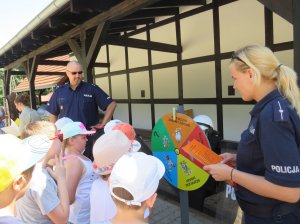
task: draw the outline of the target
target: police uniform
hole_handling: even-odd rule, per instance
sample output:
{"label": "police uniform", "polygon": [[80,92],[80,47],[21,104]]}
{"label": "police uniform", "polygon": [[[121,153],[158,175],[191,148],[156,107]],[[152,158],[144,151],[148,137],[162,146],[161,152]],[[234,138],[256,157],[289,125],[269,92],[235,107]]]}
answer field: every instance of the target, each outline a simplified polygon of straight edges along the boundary
{"label": "police uniform", "polygon": [[[56,89],[47,105],[47,111],[59,118],[66,117],[70,118],[74,121],[79,121],[83,123],[88,130],[92,126],[99,123],[100,117],[98,107],[102,110],[105,111],[107,107],[113,100],[100,88],[96,85],[88,83],[81,81],[77,88],[74,91],[71,87],[69,83],[67,83]],[[89,136],[87,145],[85,155],[92,159],[91,147],[93,143]]]}
{"label": "police uniform", "polygon": [[[288,187],[300,187],[300,120],[296,111],[291,107],[289,102],[280,94],[278,90],[274,90],[266,96],[254,106],[253,110],[250,112],[251,120],[248,127],[242,134],[237,153],[237,169],[241,171],[256,175],[263,176],[268,181],[277,185]],[[299,203],[293,204],[287,203],[258,195],[241,186],[237,186],[236,195],[240,206],[245,213],[245,220],[251,223],[300,223],[300,210]],[[298,222],[288,221],[290,213],[293,216],[298,216]]]}

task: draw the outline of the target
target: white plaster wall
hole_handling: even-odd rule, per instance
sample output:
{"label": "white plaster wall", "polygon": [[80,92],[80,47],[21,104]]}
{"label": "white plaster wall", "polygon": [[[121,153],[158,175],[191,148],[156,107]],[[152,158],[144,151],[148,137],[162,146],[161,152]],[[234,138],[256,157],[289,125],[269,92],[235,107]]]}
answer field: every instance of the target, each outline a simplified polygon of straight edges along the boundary
{"label": "white plaster wall", "polygon": [[178,84],[177,71],[177,67],[170,67],[172,68],[168,68],[156,70],[153,71],[154,93],[154,98],[178,98]]}
{"label": "white plaster wall", "polygon": [[294,63],[293,59],[294,55],[293,56],[294,52],[293,50],[287,50],[285,51],[275,52],[276,57],[279,59],[280,63],[288,66],[292,68],[294,67]]}
{"label": "white plaster wall", "polygon": [[[107,52],[105,44],[104,46],[102,46],[98,55],[96,59],[96,62],[107,63]],[[99,74],[106,73],[108,72],[108,68],[100,67],[95,67],[95,74]]]}
{"label": "white plaster wall", "polygon": [[151,120],[151,106],[147,104],[132,104],[132,124],[135,128],[148,129],[152,129]]}
{"label": "white plaster wall", "polygon": [[146,66],[148,65],[148,55],[147,50],[134,48],[128,48],[129,62],[129,68],[133,68],[137,67]]}
{"label": "white plaster wall", "polygon": [[128,104],[124,104],[118,103],[115,111],[113,117],[114,119],[118,119],[124,122],[129,122],[129,115],[128,108]]}
{"label": "white plaster wall", "polygon": [[184,59],[203,56],[210,55],[214,54],[214,48],[213,23],[212,10],[190,17],[185,18],[181,20],[181,40],[183,49],[182,58]]}
{"label": "white plaster wall", "polygon": [[111,45],[109,45],[109,49],[110,65],[110,71],[114,71],[123,70],[126,68],[125,61],[125,48],[123,47]]}
{"label": "white plaster wall", "polygon": [[217,116],[216,105],[198,104],[185,104],[184,107],[185,110],[192,109],[193,109],[193,113],[194,117],[201,114],[209,116],[212,120],[213,121],[214,129],[217,130]]}
{"label": "white plaster wall", "polygon": [[[175,23],[171,23],[158,28],[156,28],[152,30],[150,30],[150,40],[156,42],[171,44],[176,45]],[[169,53],[158,51],[152,51],[152,64],[157,64],[166,62],[175,61],[177,60],[177,55],[174,53]]]}
{"label": "white plaster wall", "polygon": [[233,84],[233,80],[228,68],[230,61],[229,59],[225,60],[222,60],[221,62],[222,84],[222,97],[225,98],[240,98],[240,93],[239,95],[238,91],[235,91],[235,95],[233,96],[228,96],[228,86],[232,86]]}
{"label": "white plaster wall", "polygon": [[[264,29],[264,8],[262,4],[257,1],[243,0],[242,0],[220,7],[220,20],[221,52],[227,52],[234,51],[245,45],[252,44],[259,44],[264,45],[265,38]],[[197,15],[181,20],[181,30],[183,50],[182,55],[184,59],[214,54],[212,11],[208,11]],[[214,62],[209,62],[183,66],[183,93],[185,98],[204,98],[215,97],[215,79]],[[250,118],[249,112],[254,105],[224,105],[223,111],[224,113],[224,139],[239,141],[241,132],[247,127]],[[178,98],[178,91],[177,68],[173,67],[171,68],[153,70],[154,92],[154,98],[158,99],[167,98]],[[141,99],[140,94],[140,89],[145,89],[146,99],[149,99],[149,80],[148,71],[130,74],[131,95],[133,99]],[[293,26],[274,13],[274,39],[275,43],[292,41],[293,35]],[[132,104],[133,125],[140,128],[147,127],[151,128],[151,120],[150,105],[146,104]],[[151,40],[164,43],[176,44],[175,24],[173,23],[151,31]],[[126,75],[112,76],[112,97],[116,99],[127,99]],[[114,71],[125,69],[125,55],[123,47],[118,47],[110,46],[111,70]],[[222,60],[221,64],[222,82],[222,96],[225,98],[240,98],[238,90],[234,96],[228,96],[227,86],[234,84],[228,70],[229,60]],[[186,104],[184,109],[193,109],[194,115],[201,114],[205,114],[211,117],[214,123],[215,129],[217,126],[217,118],[216,105],[194,105]],[[136,67],[147,65],[147,51],[143,50],[129,49],[129,67]],[[177,60],[176,54],[152,51],[152,58],[153,64],[163,63]],[[293,67],[293,50],[289,50],[275,53],[281,63]],[[155,117],[156,121],[164,114],[172,112],[172,108],[178,104],[155,104]],[[128,105],[124,104],[118,104],[114,117],[128,122]],[[108,91],[108,78],[99,78],[96,83]],[[139,34],[133,38],[146,39],[144,34]],[[100,52],[100,62],[105,57],[104,52]],[[180,12],[192,9],[185,6]]]}
{"label": "white plaster wall", "polygon": [[152,60],[152,64],[159,64],[169,62],[176,61],[177,59],[177,55],[174,53],[169,53],[158,51],[152,51],[151,55]]}
{"label": "white plaster wall", "polygon": [[283,42],[292,41],[293,39],[293,25],[275,13],[273,13],[273,17],[274,35],[274,43],[279,43]]}
{"label": "white plaster wall", "polygon": [[99,78],[95,79],[95,84],[97,85],[105,92],[109,95],[109,82],[108,77],[101,77],[103,78]]}
{"label": "white plaster wall", "polygon": [[205,63],[201,63],[183,66],[183,94],[184,98],[211,98],[216,97],[215,82],[215,75],[214,62],[209,62]]}
{"label": "white plaster wall", "polygon": [[224,135],[224,139],[238,141],[240,140],[240,136],[243,130],[244,131],[248,126],[248,124],[250,120],[250,116],[249,113],[253,107],[253,105],[224,105],[223,110],[223,117]]}
{"label": "white plaster wall", "polygon": [[157,122],[163,115],[168,113],[172,113],[173,108],[179,105],[177,104],[156,104],[154,105],[155,111],[155,122]]}
{"label": "white plaster wall", "polygon": [[126,76],[125,74],[123,75],[119,75],[113,76],[111,77],[112,89],[112,98],[115,99],[128,99],[127,88]]}
{"label": "white plaster wall", "polygon": [[257,44],[264,45],[264,9],[262,4],[257,1],[249,0],[240,0],[223,6],[219,8],[220,16],[220,22],[221,52],[233,51],[237,49],[246,45],[253,44]]}
{"label": "white plaster wall", "polygon": [[[148,99],[150,98],[150,94],[149,77],[149,72],[147,71],[143,71],[145,72],[139,72],[130,74],[130,80],[131,94],[131,98],[134,99]],[[145,97],[141,97],[141,90],[145,90]]]}
{"label": "white plaster wall", "polygon": [[150,33],[151,41],[159,42],[164,43],[176,45],[176,39],[175,26],[175,22],[168,24],[161,27],[160,27],[150,30]]}

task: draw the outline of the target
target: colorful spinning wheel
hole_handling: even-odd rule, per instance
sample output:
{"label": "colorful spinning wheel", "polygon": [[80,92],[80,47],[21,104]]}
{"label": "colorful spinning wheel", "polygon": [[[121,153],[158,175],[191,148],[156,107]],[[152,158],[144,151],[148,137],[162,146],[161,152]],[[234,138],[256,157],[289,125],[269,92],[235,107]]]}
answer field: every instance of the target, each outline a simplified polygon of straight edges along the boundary
{"label": "colorful spinning wheel", "polygon": [[192,159],[182,148],[194,139],[195,139],[210,148],[209,142],[200,127],[189,117],[183,114],[176,114],[176,118],[174,121],[172,112],[163,116],[158,121],[152,131],[151,146],[153,155],[162,161],[165,166],[166,170],[164,177],[171,185],[182,190],[189,191],[197,189],[204,185],[208,179],[209,175],[199,167],[202,167],[197,161]]}

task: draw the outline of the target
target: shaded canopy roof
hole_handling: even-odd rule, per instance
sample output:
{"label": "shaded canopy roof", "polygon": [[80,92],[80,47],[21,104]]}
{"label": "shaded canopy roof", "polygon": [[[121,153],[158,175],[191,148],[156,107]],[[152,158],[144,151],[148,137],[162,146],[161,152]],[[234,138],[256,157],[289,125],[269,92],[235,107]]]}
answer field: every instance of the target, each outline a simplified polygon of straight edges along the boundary
{"label": "shaded canopy roof", "polygon": [[[58,85],[62,82],[66,81],[66,80],[65,76],[57,75],[52,76],[42,75],[38,75],[35,79],[35,88],[36,90],[54,87]],[[12,90],[14,92],[18,92],[29,91],[29,83],[27,78],[24,78],[22,82],[18,84],[16,88]]]}
{"label": "shaded canopy roof", "polygon": [[[83,38],[87,40],[87,45],[92,43],[93,36],[97,30],[97,26],[102,22],[107,22],[107,27],[103,30],[104,34],[101,45],[105,44],[126,45],[135,45],[137,46],[146,45],[146,42],[127,42],[120,38],[125,32],[130,33],[140,29],[141,24],[143,26],[157,23],[155,19],[157,17],[164,16],[169,17],[178,15],[180,6],[190,6],[201,7],[203,11],[213,7],[214,3],[210,3],[206,0],[108,0],[55,0],[26,26],[10,41],[5,46],[0,49],[0,67],[7,69],[15,68],[27,59],[32,57],[38,54],[43,59],[55,56],[67,54],[73,51],[70,47],[70,39],[75,40],[74,44],[80,44]],[[267,0],[258,0],[263,4],[286,19],[291,22],[292,14],[292,0],[277,1]],[[215,3],[221,5],[232,3],[237,0],[220,0]],[[155,46],[151,45],[152,49]]]}
{"label": "shaded canopy roof", "polygon": [[[60,66],[44,65],[38,65],[37,70],[37,74],[41,73],[45,73],[45,75],[37,75],[35,78],[35,82],[34,82],[36,90],[54,87],[63,83],[68,79],[65,75],[47,75],[47,72],[52,73],[60,73],[64,74],[65,72],[65,66],[61,65]],[[29,91],[29,82],[27,77],[22,80],[22,82],[17,85],[15,89],[12,90],[12,92],[18,92]],[[64,65],[68,63],[70,59],[69,55],[65,55],[63,56],[55,57],[47,59],[47,60],[52,61],[64,62]]]}

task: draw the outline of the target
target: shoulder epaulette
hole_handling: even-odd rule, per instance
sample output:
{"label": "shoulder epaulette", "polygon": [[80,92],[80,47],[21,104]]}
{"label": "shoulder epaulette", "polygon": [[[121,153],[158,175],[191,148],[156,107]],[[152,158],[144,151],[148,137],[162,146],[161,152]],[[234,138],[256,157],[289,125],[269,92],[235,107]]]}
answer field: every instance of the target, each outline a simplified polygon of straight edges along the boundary
{"label": "shoulder epaulette", "polygon": [[289,118],[289,113],[286,102],[285,101],[281,99],[276,99],[278,100],[273,101],[273,115],[274,121],[279,121],[277,122],[283,121],[287,121]]}

